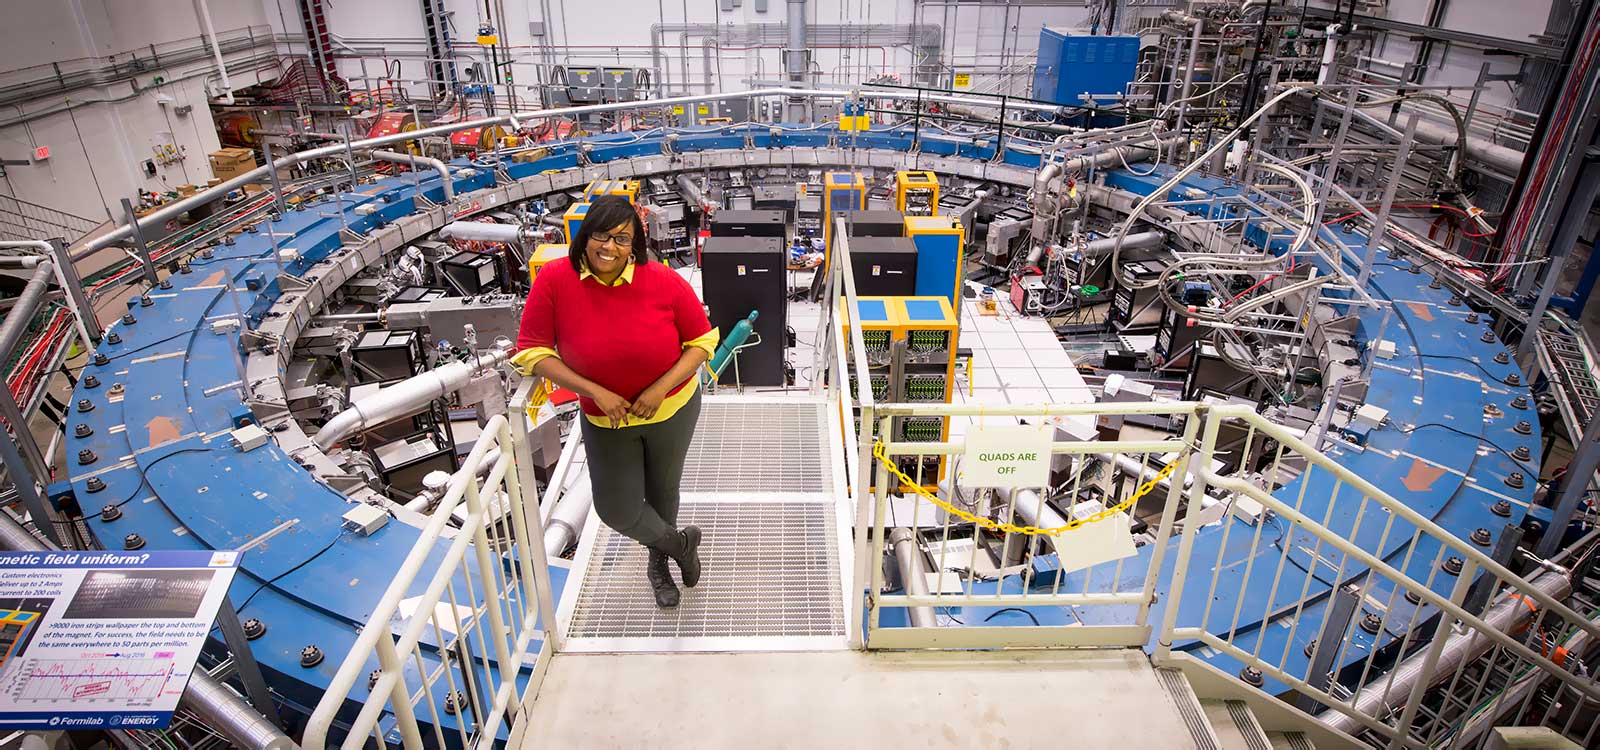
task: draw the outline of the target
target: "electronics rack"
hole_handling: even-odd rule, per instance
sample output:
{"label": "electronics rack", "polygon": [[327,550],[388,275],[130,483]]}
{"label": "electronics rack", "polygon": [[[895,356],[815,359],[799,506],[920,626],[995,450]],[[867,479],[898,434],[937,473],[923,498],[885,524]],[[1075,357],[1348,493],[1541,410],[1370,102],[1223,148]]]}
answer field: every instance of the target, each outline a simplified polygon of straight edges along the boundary
{"label": "electronics rack", "polygon": [[[856,306],[871,377],[875,403],[949,403],[953,392],[955,357],[960,326],[948,301],[942,296],[923,297],[860,297]],[[948,439],[948,419],[942,416],[896,417],[890,425],[895,442],[941,442]],[[943,476],[946,462],[944,456],[912,457],[900,457],[898,469],[913,477],[920,477],[925,488],[934,490]],[[854,412],[858,432],[861,428],[859,409]],[[848,312],[841,314],[842,325],[848,322]],[[856,382],[852,375],[851,394],[855,392]]]}

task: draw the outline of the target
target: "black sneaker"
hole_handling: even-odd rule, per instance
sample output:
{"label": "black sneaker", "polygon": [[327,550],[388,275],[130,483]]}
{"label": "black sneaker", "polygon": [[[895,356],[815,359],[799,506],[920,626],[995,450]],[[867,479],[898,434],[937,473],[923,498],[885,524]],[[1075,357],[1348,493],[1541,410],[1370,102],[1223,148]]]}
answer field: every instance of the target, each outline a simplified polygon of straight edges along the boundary
{"label": "black sneaker", "polygon": [[656,603],[659,608],[673,608],[679,605],[680,599],[680,592],[673,580],[668,565],[668,555],[664,552],[650,550],[647,571],[647,575],[654,593]]}
{"label": "black sneaker", "polygon": [[681,536],[682,543],[681,548],[682,554],[674,557],[679,567],[681,579],[684,586],[691,588],[695,587],[699,581],[701,573],[701,563],[698,553],[698,549],[702,536],[701,531],[697,526],[688,525],[678,532]]}

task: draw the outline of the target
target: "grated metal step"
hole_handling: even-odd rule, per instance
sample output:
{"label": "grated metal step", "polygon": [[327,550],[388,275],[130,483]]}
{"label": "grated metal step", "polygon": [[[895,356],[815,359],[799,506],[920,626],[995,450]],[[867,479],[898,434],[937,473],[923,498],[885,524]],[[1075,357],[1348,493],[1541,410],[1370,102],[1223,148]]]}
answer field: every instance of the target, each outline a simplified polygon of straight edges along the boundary
{"label": "grated metal step", "polygon": [[[656,650],[660,645],[638,639],[776,639],[844,636],[844,620],[835,511],[829,502],[684,499],[678,523],[698,525],[702,530],[703,577],[695,589],[683,589],[682,603],[674,610],[657,609],[646,577],[647,551],[636,542],[602,525],[596,534],[567,634],[569,646],[583,639],[602,639],[607,642],[583,646],[583,650]],[[782,644],[763,643],[763,649]]]}

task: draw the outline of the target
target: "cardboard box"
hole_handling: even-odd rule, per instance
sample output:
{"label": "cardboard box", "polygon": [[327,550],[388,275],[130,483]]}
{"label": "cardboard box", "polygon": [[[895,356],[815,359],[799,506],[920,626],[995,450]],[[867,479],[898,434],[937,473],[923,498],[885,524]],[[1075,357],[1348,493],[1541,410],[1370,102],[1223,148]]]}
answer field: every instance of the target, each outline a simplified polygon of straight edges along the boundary
{"label": "cardboard box", "polygon": [[245,148],[223,148],[209,153],[210,166],[215,177],[220,180],[230,180],[255,168],[257,164],[254,150]]}

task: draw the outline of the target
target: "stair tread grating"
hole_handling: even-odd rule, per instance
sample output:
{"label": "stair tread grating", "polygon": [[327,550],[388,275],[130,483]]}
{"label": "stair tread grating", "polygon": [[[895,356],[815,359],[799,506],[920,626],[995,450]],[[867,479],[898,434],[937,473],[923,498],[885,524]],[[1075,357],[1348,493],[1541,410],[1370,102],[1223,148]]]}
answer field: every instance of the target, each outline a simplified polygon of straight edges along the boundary
{"label": "stair tread grating", "polygon": [[1266,734],[1245,702],[1237,700],[1227,700],[1225,704],[1228,714],[1241,735],[1248,750],[1273,750]]}
{"label": "stair tread grating", "polygon": [[844,636],[844,615],[839,576],[839,550],[832,504],[775,500],[712,500],[685,496],[678,522],[700,526],[704,534],[701,549],[705,569],[698,587],[683,590],[682,602],[676,609],[658,610],[646,578],[647,551],[636,542],[603,526],[598,531],[568,628],[567,638],[711,638]]}
{"label": "stair tread grating", "polygon": [[1196,750],[1221,750],[1220,742],[1208,720],[1200,703],[1181,671],[1167,668],[1156,668],[1155,673],[1162,688],[1173,701],[1183,722],[1194,740]]}

